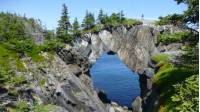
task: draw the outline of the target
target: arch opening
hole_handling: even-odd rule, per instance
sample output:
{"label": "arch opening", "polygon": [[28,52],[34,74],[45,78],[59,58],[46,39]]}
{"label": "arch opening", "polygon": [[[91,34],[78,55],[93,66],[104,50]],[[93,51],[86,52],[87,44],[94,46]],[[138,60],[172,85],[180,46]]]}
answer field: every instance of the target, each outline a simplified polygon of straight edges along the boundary
{"label": "arch opening", "polygon": [[93,81],[93,85],[96,90],[99,91],[103,91],[106,95],[108,99],[108,100],[113,101],[123,106],[128,106],[126,107],[131,108],[131,105],[134,100],[137,96],[140,96],[140,90],[139,75],[129,69],[118,57],[115,52],[103,52],[99,58],[97,59],[95,65],[94,63],[90,69],[90,73]]}

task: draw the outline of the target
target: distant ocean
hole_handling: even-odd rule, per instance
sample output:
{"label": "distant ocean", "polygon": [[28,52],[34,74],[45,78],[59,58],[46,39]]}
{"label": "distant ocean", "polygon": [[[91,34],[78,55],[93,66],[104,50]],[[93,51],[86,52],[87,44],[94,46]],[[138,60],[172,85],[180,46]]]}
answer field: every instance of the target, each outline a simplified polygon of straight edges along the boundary
{"label": "distant ocean", "polygon": [[121,105],[128,106],[126,107],[131,107],[131,104],[134,99],[138,96],[140,96],[140,92],[139,81],[138,75],[133,72],[119,59],[117,55],[107,55],[107,53],[103,53],[103,54],[92,67],[90,70],[91,77],[92,77],[94,87],[99,90],[101,90],[105,92],[109,100],[116,102]]}

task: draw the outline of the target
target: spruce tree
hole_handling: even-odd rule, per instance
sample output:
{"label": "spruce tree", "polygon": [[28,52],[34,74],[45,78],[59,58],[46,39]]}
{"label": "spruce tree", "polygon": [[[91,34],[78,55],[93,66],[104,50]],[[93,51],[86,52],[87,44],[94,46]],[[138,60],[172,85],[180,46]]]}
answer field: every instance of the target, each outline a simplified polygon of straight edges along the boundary
{"label": "spruce tree", "polygon": [[87,11],[86,10],[86,14],[84,19],[82,25],[85,29],[91,29],[95,24],[95,19],[93,14]]}
{"label": "spruce tree", "polygon": [[80,36],[80,26],[78,21],[77,18],[75,18],[73,23],[72,26],[73,35],[77,37],[78,36]]}
{"label": "spruce tree", "polygon": [[64,3],[63,6],[61,18],[58,22],[57,34],[58,38],[60,38],[65,42],[71,41],[72,39],[70,35],[69,34],[69,30],[71,26],[70,21],[69,23],[68,9],[66,5]]}
{"label": "spruce tree", "polygon": [[97,18],[99,24],[100,22],[102,24],[104,16],[103,10],[101,8],[99,12],[98,19]]}
{"label": "spruce tree", "polygon": [[121,9],[120,14],[120,22],[122,23],[125,19],[123,11]]}

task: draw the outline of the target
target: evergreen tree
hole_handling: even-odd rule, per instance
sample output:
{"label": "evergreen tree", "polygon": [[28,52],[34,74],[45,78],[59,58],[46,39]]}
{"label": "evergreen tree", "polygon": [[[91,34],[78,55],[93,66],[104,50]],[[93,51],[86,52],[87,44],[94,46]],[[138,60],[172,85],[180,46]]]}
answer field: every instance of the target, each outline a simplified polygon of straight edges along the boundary
{"label": "evergreen tree", "polygon": [[86,10],[86,14],[84,19],[82,25],[85,29],[91,29],[95,24],[95,19],[93,14],[87,11]]}
{"label": "evergreen tree", "polygon": [[57,34],[58,38],[61,38],[63,41],[68,42],[66,41],[71,41],[72,38],[71,37],[69,34],[69,30],[71,26],[70,21],[69,23],[68,9],[66,5],[64,4],[63,3],[63,8],[61,18],[58,22],[59,24],[58,23]]}
{"label": "evergreen tree", "polygon": [[125,17],[123,16],[125,16],[122,10],[120,12],[120,22],[122,23],[125,19]]}
{"label": "evergreen tree", "polygon": [[97,21],[98,19],[98,23],[103,23],[104,14],[102,9],[100,9],[98,17]]}
{"label": "evergreen tree", "polygon": [[76,36],[80,36],[80,26],[78,21],[76,17],[75,19],[72,26],[73,35]]}

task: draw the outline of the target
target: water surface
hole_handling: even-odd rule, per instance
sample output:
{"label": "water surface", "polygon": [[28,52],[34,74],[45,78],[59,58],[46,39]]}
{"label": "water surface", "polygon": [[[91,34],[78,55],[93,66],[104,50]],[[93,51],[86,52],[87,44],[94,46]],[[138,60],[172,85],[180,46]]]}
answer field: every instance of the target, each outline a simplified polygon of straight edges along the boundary
{"label": "water surface", "polygon": [[107,55],[107,53],[103,53],[103,54],[96,62],[92,67],[90,70],[90,72],[93,82],[95,89],[102,90],[105,92],[109,100],[116,102],[121,105],[124,105],[130,107],[132,102],[136,97],[140,95],[140,93],[139,80],[138,75],[133,72],[119,59],[117,55]]}

